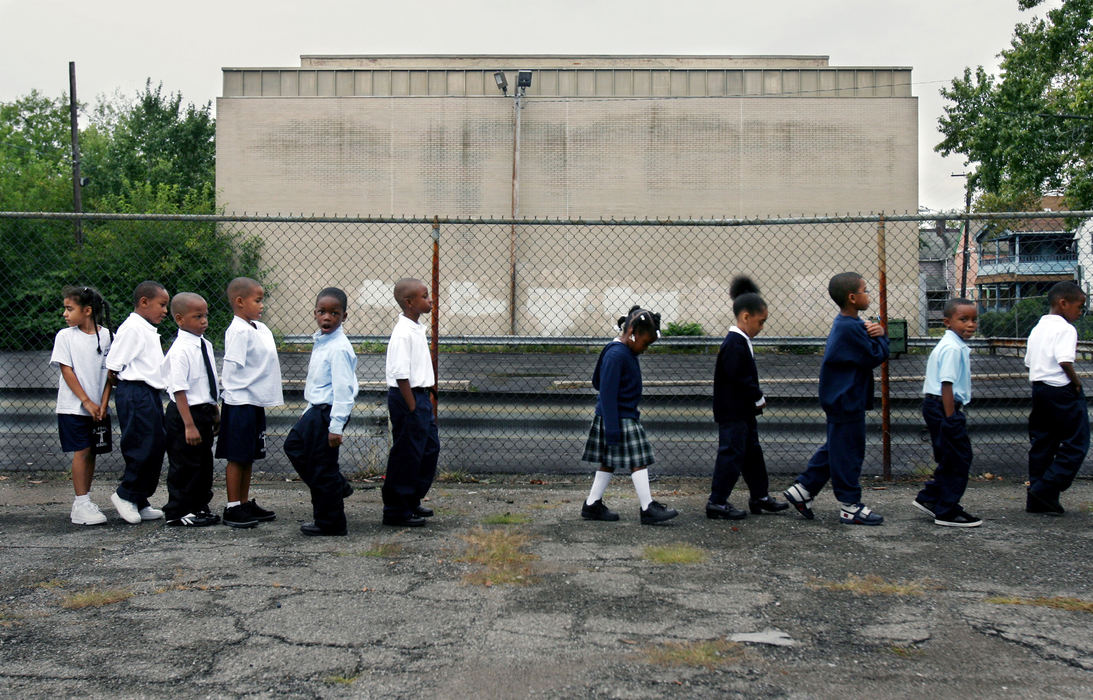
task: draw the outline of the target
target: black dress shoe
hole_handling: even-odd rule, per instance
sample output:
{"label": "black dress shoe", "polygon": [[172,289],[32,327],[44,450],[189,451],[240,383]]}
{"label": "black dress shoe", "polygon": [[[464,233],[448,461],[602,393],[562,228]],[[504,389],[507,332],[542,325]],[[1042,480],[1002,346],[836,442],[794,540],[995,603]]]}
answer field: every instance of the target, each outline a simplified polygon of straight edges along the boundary
{"label": "black dress shoe", "polygon": [[413,514],[419,517],[424,518],[432,517],[434,513],[433,509],[423,506],[419,504],[419,505],[414,508]]}
{"label": "black dress shoe", "polygon": [[411,514],[403,517],[384,515],[382,521],[383,525],[402,527],[423,527],[426,523],[425,518],[414,514]]}
{"label": "black dress shoe", "polygon": [[347,480],[344,484],[341,496],[344,499],[350,497],[354,492],[354,487]]}
{"label": "black dress shoe", "polygon": [[1026,512],[1033,513],[1039,513],[1055,515],[1063,515],[1065,511],[1058,498],[1058,495],[1050,496],[1034,492],[1030,489],[1027,493],[1026,506]]}
{"label": "black dress shoe", "polygon": [[789,506],[788,502],[779,501],[768,495],[768,496],[758,499],[749,499],[749,509],[752,514],[760,514],[764,512],[779,512],[787,509]]}
{"label": "black dress shoe", "polygon": [[333,530],[324,529],[316,525],[311,521],[300,526],[301,533],[307,536],[343,536],[347,535],[347,529]]}
{"label": "black dress shoe", "polygon": [[738,520],[746,518],[747,512],[741,509],[734,507],[730,502],[723,505],[710,503],[706,503],[706,517],[709,519],[717,519]]}

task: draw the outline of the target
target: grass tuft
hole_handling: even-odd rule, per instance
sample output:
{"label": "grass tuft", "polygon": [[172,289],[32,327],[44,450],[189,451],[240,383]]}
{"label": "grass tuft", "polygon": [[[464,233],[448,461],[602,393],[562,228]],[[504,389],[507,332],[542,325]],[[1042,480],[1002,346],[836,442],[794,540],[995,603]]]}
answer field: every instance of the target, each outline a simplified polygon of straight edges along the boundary
{"label": "grass tuft", "polygon": [[127,589],[101,589],[93,587],[82,591],[73,593],[62,598],[61,604],[64,609],[81,609],[89,607],[99,607],[123,601],[131,597],[133,593]]}
{"label": "grass tuft", "polygon": [[820,580],[814,581],[809,584],[811,588],[816,589],[850,592],[857,595],[922,596],[927,589],[933,589],[937,587],[923,581],[912,581],[904,582],[888,581],[877,575],[872,574],[864,577],[853,575],[848,576],[844,581],[826,581]]}
{"label": "grass tuft", "polygon": [[67,582],[61,579],[49,579],[51,580],[42,581],[34,584],[32,587],[38,589],[54,589],[63,587]]}
{"label": "grass tuft", "polygon": [[681,564],[685,565],[701,563],[706,560],[707,554],[704,550],[685,543],[675,543],[666,545],[646,546],[643,554],[643,558],[654,563],[666,565]]}
{"label": "grass tuft", "polygon": [[460,470],[446,470],[438,473],[435,481],[442,483],[479,483],[479,479],[475,477],[467,472]]}
{"label": "grass tuft", "polygon": [[744,645],[721,639],[687,642],[670,642],[644,648],[643,653],[648,664],[672,667],[688,667],[712,669],[735,664],[742,660],[744,653]]}
{"label": "grass tuft", "polygon": [[534,581],[531,563],[539,558],[525,550],[530,538],[525,534],[503,529],[489,530],[476,528],[461,537],[467,544],[464,554],[457,560],[480,565],[482,569],[467,574],[464,578],[464,583],[487,586],[502,584],[524,585]]}
{"label": "grass tuft", "polygon": [[1093,601],[1086,600],[1070,597],[1050,597],[1026,598],[1007,596],[996,596],[985,600],[989,603],[1003,605],[1023,605],[1044,607],[1069,611],[1093,613]]}
{"label": "grass tuft", "polygon": [[892,645],[887,648],[891,653],[902,658],[912,658],[922,656],[925,652],[917,647],[911,646]]}
{"label": "grass tuft", "polygon": [[518,513],[505,512],[491,515],[483,518],[482,523],[486,525],[517,525],[530,523],[532,519],[529,515]]}

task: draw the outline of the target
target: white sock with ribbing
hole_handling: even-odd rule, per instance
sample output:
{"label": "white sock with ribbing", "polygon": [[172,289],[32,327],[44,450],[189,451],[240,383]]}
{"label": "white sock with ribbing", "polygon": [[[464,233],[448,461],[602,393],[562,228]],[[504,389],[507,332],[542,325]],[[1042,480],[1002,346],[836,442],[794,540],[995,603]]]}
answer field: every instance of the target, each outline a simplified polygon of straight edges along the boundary
{"label": "white sock with ribbing", "polygon": [[632,479],[639,501],[641,509],[645,510],[652,501],[651,491],[649,482],[648,469],[641,469],[632,473]]}
{"label": "white sock with ribbing", "polygon": [[584,504],[591,506],[597,501],[601,499],[607,487],[612,476],[612,472],[597,470],[595,473],[594,480],[589,494]]}

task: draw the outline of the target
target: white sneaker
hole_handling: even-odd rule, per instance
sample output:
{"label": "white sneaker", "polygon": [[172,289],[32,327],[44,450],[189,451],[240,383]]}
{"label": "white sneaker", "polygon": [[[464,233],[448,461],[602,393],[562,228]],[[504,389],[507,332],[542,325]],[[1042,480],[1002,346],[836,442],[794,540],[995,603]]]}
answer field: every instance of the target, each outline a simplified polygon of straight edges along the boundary
{"label": "white sneaker", "polygon": [[140,520],[145,521],[161,519],[164,517],[164,512],[160,509],[149,506],[139,509],[139,516]]}
{"label": "white sneaker", "polygon": [[73,503],[70,516],[71,522],[78,525],[97,525],[107,522],[107,518],[96,504],[89,500],[82,503]]}
{"label": "white sneaker", "polygon": [[111,495],[111,500],[118,514],[122,519],[131,524],[136,524],[141,522],[141,515],[135,504],[122,498],[116,492]]}

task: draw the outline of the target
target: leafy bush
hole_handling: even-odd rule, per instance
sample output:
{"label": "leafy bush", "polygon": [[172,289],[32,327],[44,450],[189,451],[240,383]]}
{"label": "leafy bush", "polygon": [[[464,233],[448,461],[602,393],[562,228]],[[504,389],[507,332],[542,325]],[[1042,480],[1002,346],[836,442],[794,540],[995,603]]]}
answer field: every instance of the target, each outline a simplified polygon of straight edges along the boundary
{"label": "leafy bush", "polygon": [[701,324],[694,322],[681,322],[683,323],[670,322],[664,334],[667,336],[704,336],[705,332]]}
{"label": "leafy bush", "polygon": [[984,313],[979,317],[978,332],[985,337],[1011,337],[1026,338],[1042,316],[1049,311],[1046,298],[1041,297],[1021,300],[1015,304],[1011,310],[1006,312],[994,311]]}

